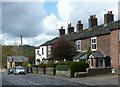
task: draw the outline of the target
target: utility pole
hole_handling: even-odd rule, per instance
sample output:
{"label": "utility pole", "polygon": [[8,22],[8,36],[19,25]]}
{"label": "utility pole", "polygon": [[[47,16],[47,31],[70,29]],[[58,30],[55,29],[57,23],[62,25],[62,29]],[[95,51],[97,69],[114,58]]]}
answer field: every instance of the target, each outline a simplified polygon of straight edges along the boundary
{"label": "utility pole", "polygon": [[22,39],[22,35],[20,36],[21,42],[21,46],[20,47],[22,60],[22,67],[23,65],[23,51],[22,46],[23,42]]}
{"label": "utility pole", "polygon": [[23,45],[22,39],[22,35],[20,36],[21,42],[21,47],[20,45],[21,52],[21,56],[23,52],[22,51],[22,43]]}

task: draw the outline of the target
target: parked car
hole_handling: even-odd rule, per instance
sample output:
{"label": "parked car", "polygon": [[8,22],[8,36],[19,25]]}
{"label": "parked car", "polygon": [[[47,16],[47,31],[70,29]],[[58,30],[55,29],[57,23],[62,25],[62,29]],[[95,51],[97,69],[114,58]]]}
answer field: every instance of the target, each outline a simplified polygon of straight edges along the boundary
{"label": "parked car", "polygon": [[24,67],[21,66],[17,66],[16,68],[15,66],[14,75],[24,74],[25,76],[26,73]]}
{"label": "parked car", "polygon": [[15,68],[9,68],[8,70],[8,74],[13,74],[15,70]]}

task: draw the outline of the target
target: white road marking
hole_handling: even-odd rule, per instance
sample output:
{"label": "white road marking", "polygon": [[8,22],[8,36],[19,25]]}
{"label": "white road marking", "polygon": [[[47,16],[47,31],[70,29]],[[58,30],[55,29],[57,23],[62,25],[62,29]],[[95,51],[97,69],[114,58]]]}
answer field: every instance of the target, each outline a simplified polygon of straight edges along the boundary
{"label": "white road marking", "polygon": [[33,81],[29,81],[29,83],[36,85],[40,85],[40,84],[32,82]]}

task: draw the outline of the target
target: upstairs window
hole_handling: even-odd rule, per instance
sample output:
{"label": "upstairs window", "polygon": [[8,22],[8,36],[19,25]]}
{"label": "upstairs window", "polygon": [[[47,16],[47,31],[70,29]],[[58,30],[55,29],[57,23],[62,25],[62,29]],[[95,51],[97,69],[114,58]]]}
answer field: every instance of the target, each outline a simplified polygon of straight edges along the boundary
{"label": "upstairs window", "polygon": [[51,46],[48,46],[48,54],[51,54]]}
{"label": "upstairs window", "polygon": [[44,55],[44,48],[42,48],[42,55]]}
{"label": "upstairs window", "polygon": [[37,55],[39,55],[39,50],[37,50]]}
{"label": "upstairs window", "polygon": [[92,37],[91,40],[91,49],[92,51],[96,51],[97,49],[97,37]]}
{"label": "upstairs window", "polygon": [[81,51],[81,40],[77,40],[79,41],[76,41],[77,49],[77,51]]}

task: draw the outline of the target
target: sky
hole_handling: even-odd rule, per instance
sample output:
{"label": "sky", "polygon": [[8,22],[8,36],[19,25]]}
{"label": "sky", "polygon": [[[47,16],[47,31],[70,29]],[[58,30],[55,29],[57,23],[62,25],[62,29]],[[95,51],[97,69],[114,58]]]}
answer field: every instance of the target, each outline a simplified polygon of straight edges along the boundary
{"label": "sky", "polygon": [[57,0],[3,0],[0,4],[0,14],[1,12],[0,19],[0,29],[1,27],[0,34],[0,38],[1,44],[6,45],[20,45],[20,37],[22,34],[23,40],[23,44],[27,44],[35,46],[38,46],[47,41],[59,36],[58,28],[59,30],[62,25],[66,30],[68,22],[69,23],[72,23],[72,26],[75,27],[75,31],[76,31],[76,27],[77,21],[81,20],[83,24],[84,28],[84,29],[88,28],[88,19],[90,15],[96,15],[96,16],[98,19],[98,25],[100,25],[104,23],[104,14],[108,12],[109,11],[113,11],[115,21],[119,19],[118,10],[118,3],[120,0],[109,0],[109,3],[108,0],[101,1],[101,0]]}

